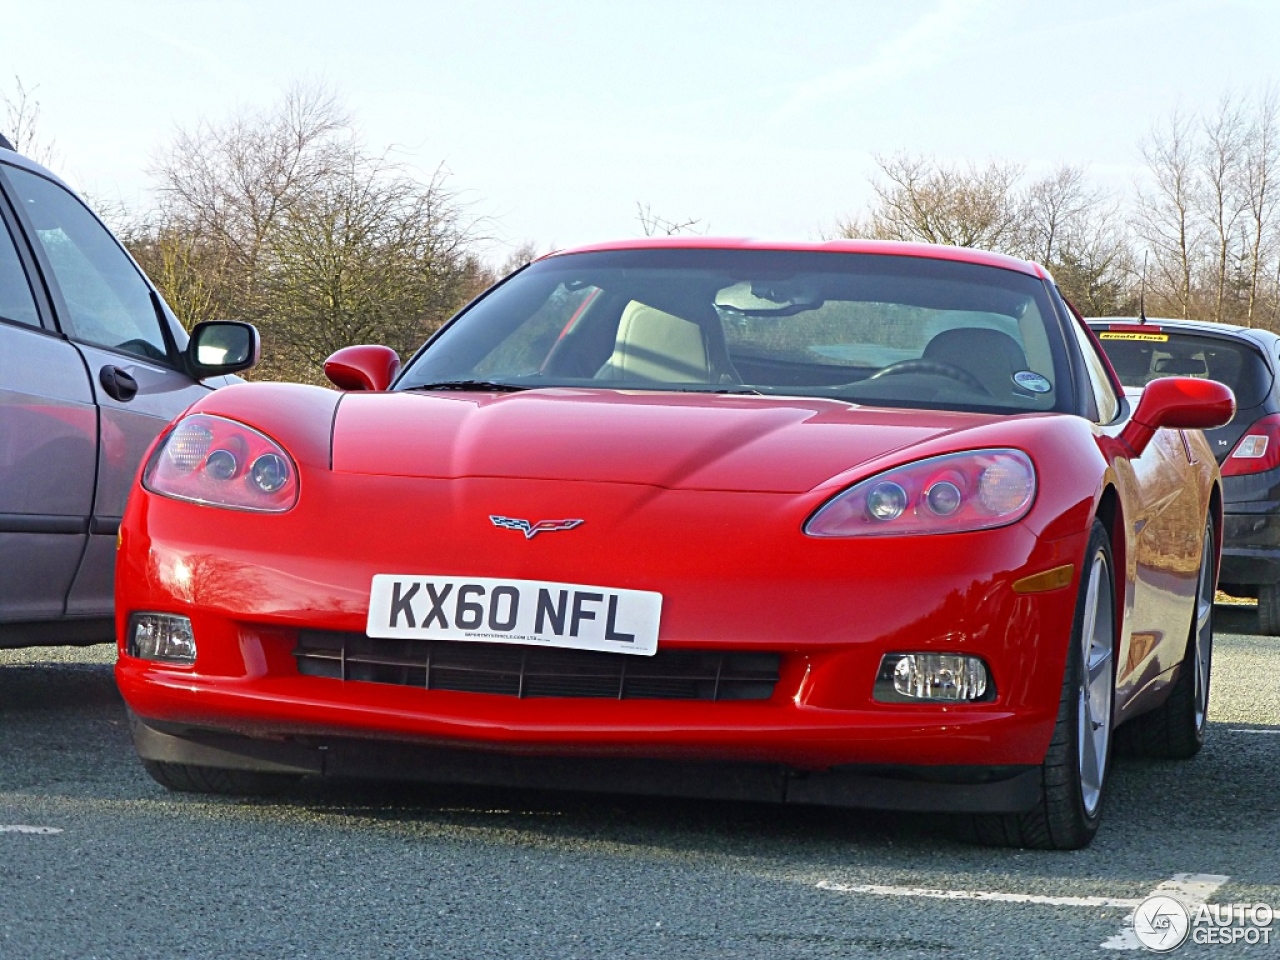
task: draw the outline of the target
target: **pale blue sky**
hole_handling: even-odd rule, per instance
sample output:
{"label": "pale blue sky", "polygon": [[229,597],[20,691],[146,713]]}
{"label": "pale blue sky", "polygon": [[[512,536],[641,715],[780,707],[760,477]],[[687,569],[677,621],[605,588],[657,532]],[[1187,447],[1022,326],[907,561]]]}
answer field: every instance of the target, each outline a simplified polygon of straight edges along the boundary
{"label": "pale blue sky", "polygon": [[7,5],[0,31],[0,90],[12,94],[15,73],[42,104],[41,131],[57,140],[60,173],[86,192],[136,208],[147,202],[147,164],[176,127],[223,116],[237,105],[266,106],[295,79],[323,79],[339,93],[373,147],[402,144],[410,161],[427,172],[444,163],[451,183],[500,242],[559,246],[636,235],[636,202],[669,219],[697,218],[714,234],[811,239],[866,202],[875,153],[920,152],[946,159],[1017,161],[1036,173],[1065,162],[1085,165],[1097,179],[1122,190],[1142,173],[1138,137],[1179,102],[1191,111],[1211,105],[1227,89],[1249,92],[1280,79],[1280,0],[1032,2],[1028,0],[642,0],[580,0],[437,2],[294,0],[20,0]]}

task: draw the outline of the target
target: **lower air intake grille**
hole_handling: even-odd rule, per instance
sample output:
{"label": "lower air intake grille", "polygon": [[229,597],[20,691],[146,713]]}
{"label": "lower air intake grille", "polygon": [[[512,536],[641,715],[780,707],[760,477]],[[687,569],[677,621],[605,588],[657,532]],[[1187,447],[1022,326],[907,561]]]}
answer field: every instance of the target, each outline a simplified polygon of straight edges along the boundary
{"label": "lower air intake grille", "polygon": [[778,654],[675,650],[661,651],[651,657],[500,644],[370,638],[361,634],[302,630],[294,653],[300,673],[311,676],[526,698],[543,697],[681,700],[768,700],[778,680]]}

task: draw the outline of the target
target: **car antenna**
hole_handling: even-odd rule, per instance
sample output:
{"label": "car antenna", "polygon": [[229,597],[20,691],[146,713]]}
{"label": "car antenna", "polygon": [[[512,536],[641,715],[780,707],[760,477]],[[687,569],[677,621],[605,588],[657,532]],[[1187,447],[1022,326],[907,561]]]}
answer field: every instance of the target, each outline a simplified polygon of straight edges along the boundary
{"label": "car antenna", "polygon": [[1148,321],[1145,311],[1145,289],[1147,277],[1147,270],[1148,252],[1144,252],[1144,263],[1140,291],[1139,318],[1140,324],[1144,324]]}

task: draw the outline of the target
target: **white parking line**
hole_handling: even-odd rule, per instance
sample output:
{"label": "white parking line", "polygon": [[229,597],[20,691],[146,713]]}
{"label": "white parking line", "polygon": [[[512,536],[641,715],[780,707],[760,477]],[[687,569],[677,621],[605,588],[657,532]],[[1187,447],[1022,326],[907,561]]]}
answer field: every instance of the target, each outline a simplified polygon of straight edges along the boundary
{"label": "white parking line", "polygon": [[50,835],[59,834],[64,831],[60,828],[40,826],[20,825],[0,825],[0,833],[13,833],[43,835]]}
{"label": "white parking line", "polygon": [[[1129,898],[1032,895],[990,891],[952,890],[872,884],[846,884],[823,880],[816,884],[817,888],[833,892],[883,896],[910,897],[962,901],[975,901],[1085,907],[1120,907],[1128,909],[1123,928],[1100,946],[1109,950],[1138,950],[1143,948],[1133,931],[1133,920],[1137,907],[1148,898]],[[1175,897],[1191,910],[1206,902],[1230,878],[1226,875],[1206,874],[1177,874],[1160,884],[1147,895],[1163,894]]]}
{"label": "white parking line", "polygon": [[918,897],[923,898],[1037,904],[1059,906],[1100,907],[1122,907],[1135,909],[1143,900],[1128,898],[1052,896],[1008,893],[993,891],[970,891],[891,886],[871,884],[841,884],[823,880],[816,885],[820,889],[836,892],[885,896]]}
{"label": "white parking line", "polygon": [[1262,729],[1254,728],[1229,728],[1229,732],[1238,733],[1272,735],[1280,735],[1280,728],[1266,728]]}
{"label": "white parking line", "polygon": [[[1171,896],[1180,901],[1191,910],[1206,902],[1219,888],[1229,880],[1229,876],[1208,874],[1175,874],[1171,879],[1158,885],[1148,896],[1163,894]],[[1111,950],[1138,950],[1143,948],[1133,930],[1134,910],[1125,917],[1123,929],[1102,943],[1101,948]]]}

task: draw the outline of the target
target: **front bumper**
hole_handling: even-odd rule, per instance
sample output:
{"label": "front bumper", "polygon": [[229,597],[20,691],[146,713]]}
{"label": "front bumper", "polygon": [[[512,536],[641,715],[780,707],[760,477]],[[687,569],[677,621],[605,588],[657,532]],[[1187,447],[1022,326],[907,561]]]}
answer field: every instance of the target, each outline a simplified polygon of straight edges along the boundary
{"label": "front bumper", "polygon": [[[486,524],[490,503],[519,516],[564,516],[565,483],[454,480],[434,491],[426,480],[314,475],[296,510],[277,516],[231,514],[134,492],[124,526],[118,574],[119,686],[129,707],[149,728],[201,742],[214,735],[235,737],[231,755],[253,757],[261,750],[289,752],[311,773],[392,770],[402,777],[435,776],[435,751],[476,753],[498,769],[580,762],[597,771],[617,762],[731,765],[785,773],[787,797],[800,796],[818,772],[893,768],[913,782],[933,782],[918,772],[968,768],[970,781],[1041,763],[1056,720],[1078,583],[1032,595],[1013,592],[1017,579],[1080,560],[1086,535],[1041,542],[1023,525],[945,537],[815,541],[798,532],[808,508],[791,496],[646,490],[618,484],[590,488],[593,521],[573,533],[527,539]],[[303,630],[363,632],[374,574],[411,573],[522,578],[656,590],[665,594],[660,648],[777,654],[779,680],[766,700],[706,702],[555,697],[531,699],[302,675],[293,656]],[[997,693],[990,702],[949,705],[875,702],[871,687],[886,652],[957,652],[983,657]],[[199,653],[194,667],[169,666],[128,656],[123,637],[131,612],[175,612],[191,618]],[[429,517],[407,528],[404,504],[444,504],[438,524]],[[762,544],[733,533],[769,525],[795,532]],[[426,758],[391,767],[370,759],[394,747]],[[336,525],[326,503],[352,504],[343,513],[359,521]],[[461,529],[456,518],[476,515],[480,521]]]}
{"label": "front bumper", "polygon": [[811,772],[770,763],[673,761],[626,757],[586,758],[519,756],[427,747],[414,743],[315,736],[267,741],[211,730],[162,724],[131,717],[132,732],[139,757],[152,761],[287,774],[559,790],[934,812],[1021,812],[1031,809],[1040,799],[1041,772],[1038,766],[843,766]]}

